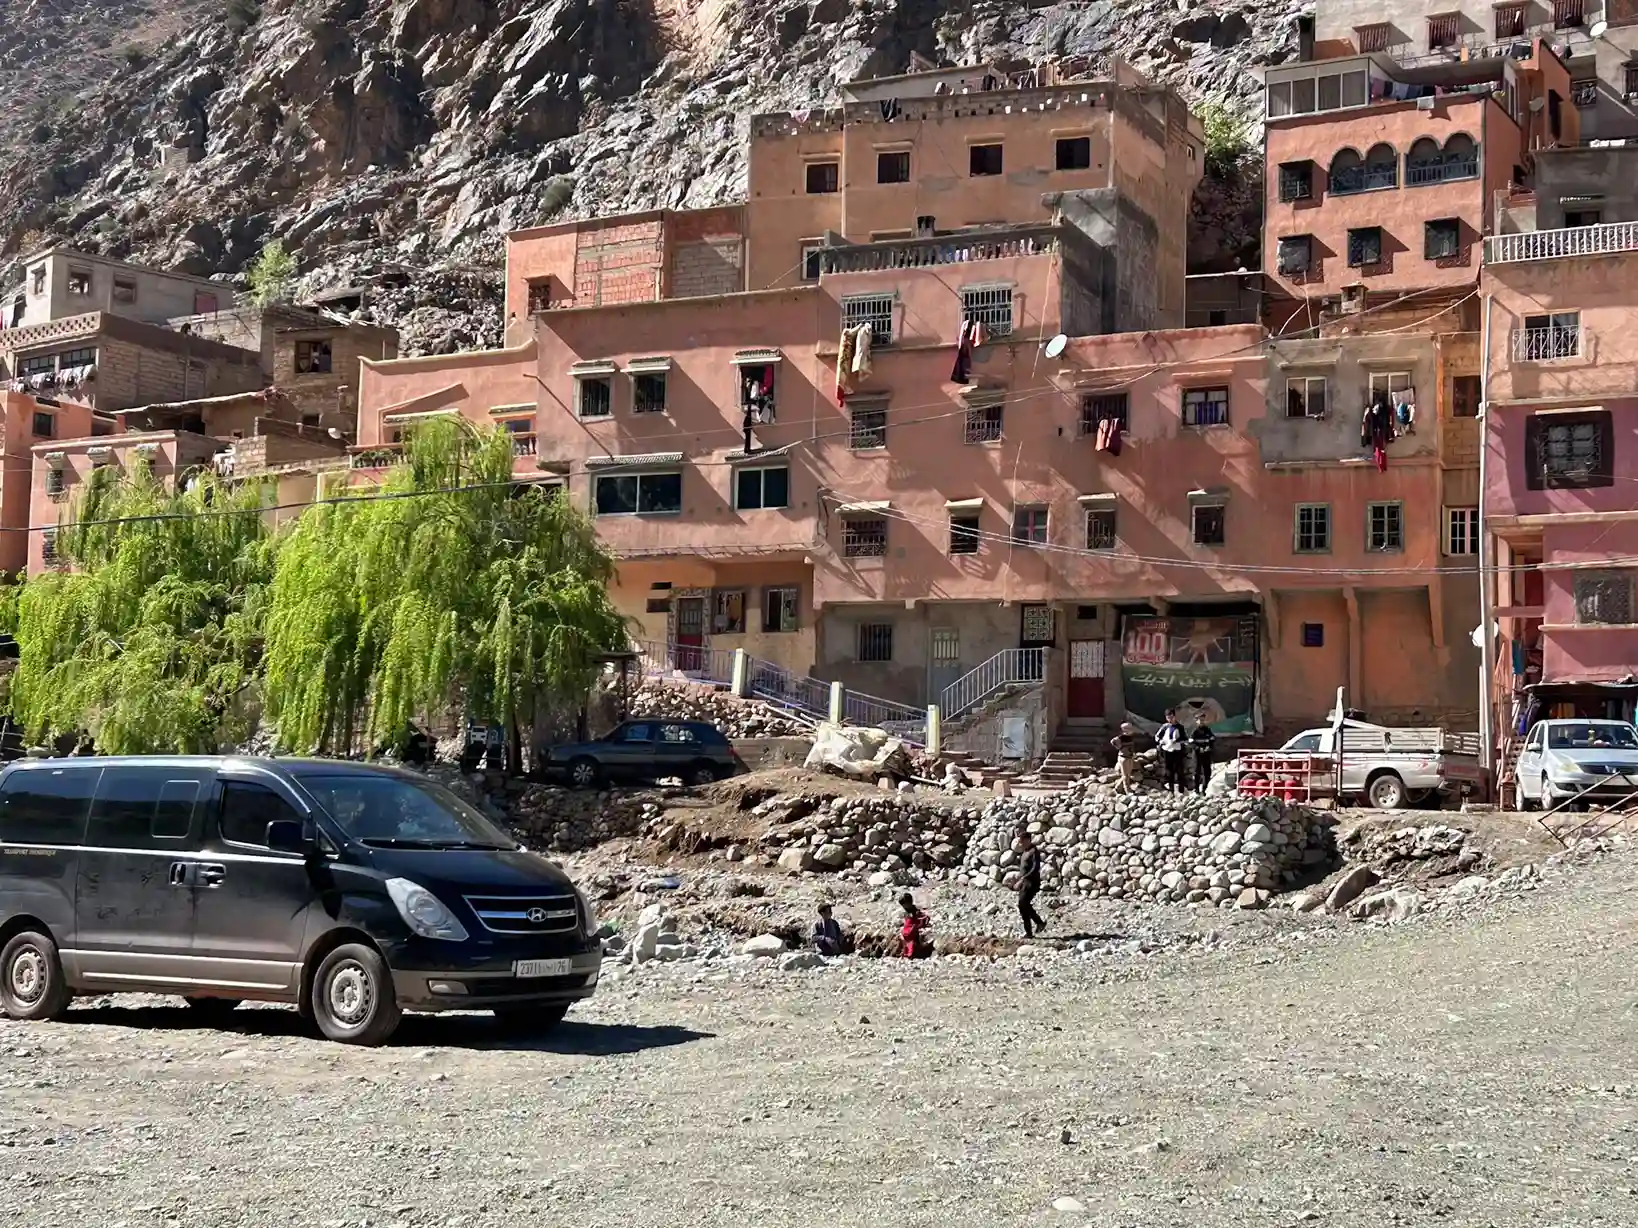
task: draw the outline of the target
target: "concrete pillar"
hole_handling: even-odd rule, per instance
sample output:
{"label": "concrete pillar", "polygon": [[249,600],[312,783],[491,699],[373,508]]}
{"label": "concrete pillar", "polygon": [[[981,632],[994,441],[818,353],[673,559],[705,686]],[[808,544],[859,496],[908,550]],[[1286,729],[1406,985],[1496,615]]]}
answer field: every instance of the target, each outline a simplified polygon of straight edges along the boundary
{"label": "concrete pillar", "polygon": [[731,692],[735,697],[744,698],[749,694],[749,657],[743,648],[735,648],[731,672]]}
{"label": "concrete pillar", "polygon": [[926,730],[926,750],[928,755],[935,757],[941,755],[941,743],[942,737],[941,718],[938,704],[928,705],[926,717],[927,721]]}
{"label": "concrete pillar", "polygon": [[830,687],[828,720],[834,724],[843,724],[845,690],[843,684],[839,681],[833,681]]}

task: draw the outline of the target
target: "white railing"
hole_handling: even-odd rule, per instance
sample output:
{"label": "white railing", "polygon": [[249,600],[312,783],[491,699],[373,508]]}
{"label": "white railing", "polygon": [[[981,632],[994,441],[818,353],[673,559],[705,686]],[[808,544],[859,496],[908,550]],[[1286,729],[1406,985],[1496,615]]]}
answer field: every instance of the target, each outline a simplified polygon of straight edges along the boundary
{"label": "white railing", "polygon": [[959,717],[1000,689],[1017,684],[1042,682],[1044,674],[1045,650],[1040,647],[1002,650],[945,688],[938,698],[941,719],[948,721]]}
{"label": "white railing", "polygon": [[1498,235],[1485,239],[1485,262],[1491,264],[1529,261],[1545,259],[1638,252],[1638,222],[1612,222],[1585,226]]}
{"label": "white railing", "polygon": [[1514,362],[1543,362],[1584,357],[1591,339],[1590,330],[1578,326],[1571,328],[1558,327],[1517,329],[1511,330],[1511,355]]}
{"label": "white railing", "polygon": [[752,697],[773,705],[810,723],[828,719],[831,686],[828,682],[805,675],[801,675],[767,661],[752,657],[748,663],[746,687]]}

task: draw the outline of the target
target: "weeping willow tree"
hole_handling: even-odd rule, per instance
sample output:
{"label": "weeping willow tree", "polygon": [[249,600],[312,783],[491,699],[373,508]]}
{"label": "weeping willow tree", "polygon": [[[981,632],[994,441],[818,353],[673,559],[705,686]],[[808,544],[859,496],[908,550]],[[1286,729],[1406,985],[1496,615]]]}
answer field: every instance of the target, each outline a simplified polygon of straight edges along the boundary
{"label": "weeping willow tree", "polygon": [[514,763],[521,752],[518,732],[544,700],[574,696],[591,683],[599,654],[625,646],[625,625],[607,597],[613,561],[597,544],[588,519],[540,487],[512,483],[514,449],[506,433],[480,432],[456,420],[433,419],[411,431],[402,457],[380,487],[306,510],[280,547],[268,611],[264,698],[285,745],[296,749],[345,750],[362,731],[376,744],[397,744],[412,721],[463,702],[472,716],[509,725]]}
{"label": "weeping willow tree", "polygon": [[41,574],[24,585],[14,599],[20,660],[11,685],[12,712],[33,738],[88,735],[104,753],[214,751],[240,737],[234,703],[256,680],[262,648],[261,622],[273,573],[272,546],[261,515],[261,489],[253,484],[230,488],[205,471],[178,490],[156,478],[144,461],[116,477],[111,469],[97,469],[57,537],[57,555],[73,570]]}

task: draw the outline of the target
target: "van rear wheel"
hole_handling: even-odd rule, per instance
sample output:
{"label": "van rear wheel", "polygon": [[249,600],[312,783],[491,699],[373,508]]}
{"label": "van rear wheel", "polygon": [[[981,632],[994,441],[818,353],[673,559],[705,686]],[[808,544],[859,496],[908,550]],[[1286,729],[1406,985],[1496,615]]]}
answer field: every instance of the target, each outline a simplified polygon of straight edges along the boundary
{"label": "van rear wheel", "polygon": [[513,1006],[496,1007],[493,1012],[497,1024],[504,1034],[511,1036],[527,1036],[544,1034],[556,1028],[564,1019],[569,1008],[567,1004],[521,1004]]}
{"label": "van rear wheel", "polygon": [[0,1008],[13,1020],[41,1021],[59,1018],[68,1008],[71,998],[56,946],[48,935],[33,931],[25,931],[14,936],[0,953]]}
{"label": "van rear wheel", "polygon": [[345,944],[326,955],[315,975],[311,997],[314,1018],[321,1032],[330,1040],[365,1046],[380,1045],[396,1030],[401,1018],[390,973],[380,954],[371,947],[360,944]]}

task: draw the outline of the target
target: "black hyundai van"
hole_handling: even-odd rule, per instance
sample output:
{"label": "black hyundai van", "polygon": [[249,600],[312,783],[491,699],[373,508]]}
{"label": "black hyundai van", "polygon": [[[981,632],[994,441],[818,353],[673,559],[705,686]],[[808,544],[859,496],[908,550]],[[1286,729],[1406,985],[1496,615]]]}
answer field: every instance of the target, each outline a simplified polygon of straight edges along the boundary
{"label": "black hyundai van", "polygon": [[488,1010],[513,1029],[544,1030],[561,1021],[571,1003],[594,994],[602,951],[592,906],[556,865],[533,853],[449,790],[415,773],[374,765],[324,760],[146,756],[50,759],[15,762],[0,773],[0,1006],[14,1020],[60,1016],[75,995],[132,992],[178,994],[206,1016],[217,1017],[246,1000],[294,1003],[334,1041],[378,1045],[394,1031],[402,1011]]}

